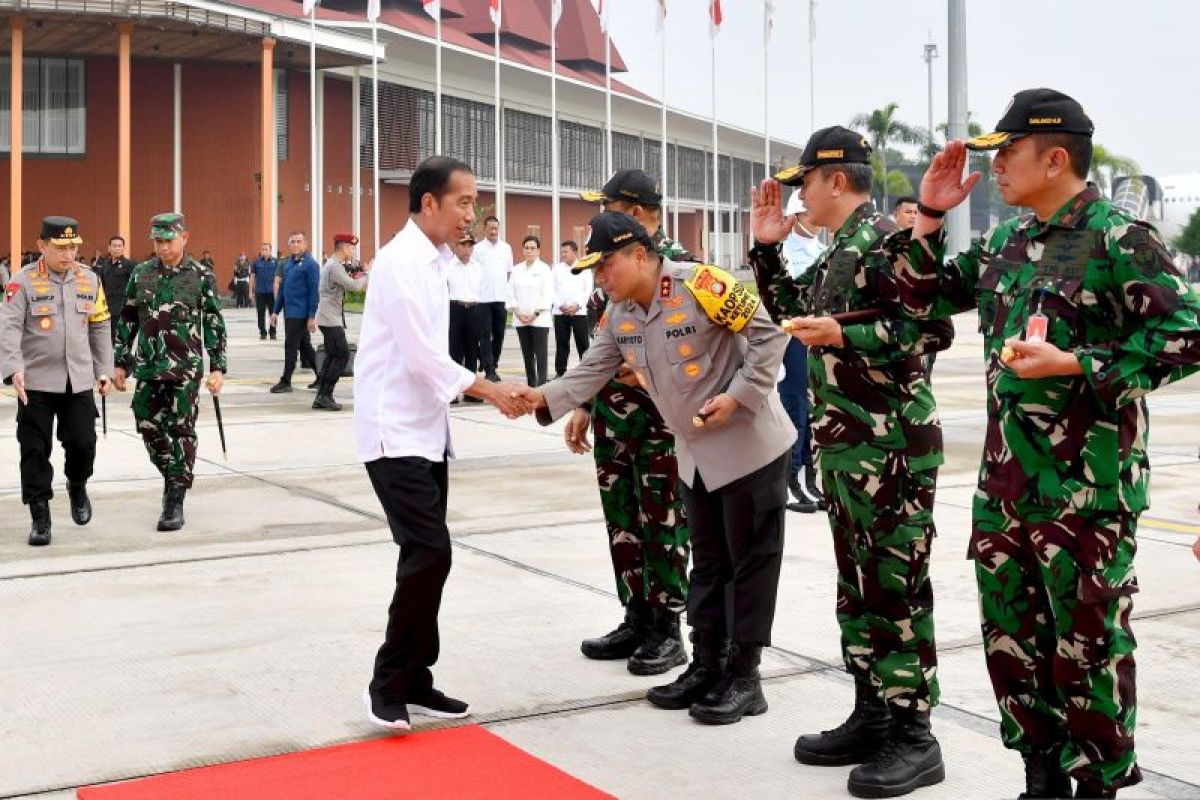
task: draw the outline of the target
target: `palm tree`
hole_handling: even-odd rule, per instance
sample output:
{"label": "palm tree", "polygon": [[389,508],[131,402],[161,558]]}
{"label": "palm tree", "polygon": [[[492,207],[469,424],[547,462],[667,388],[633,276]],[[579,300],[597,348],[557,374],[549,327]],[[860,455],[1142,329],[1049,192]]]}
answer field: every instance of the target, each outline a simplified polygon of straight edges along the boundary
{"label": "palm tree", "polygon": [[869,137],[875,154],[879,158],[882,176],[883,205],[885,209],[889,206],[888,173],[886,149],[892,143],[915,144],[922,144],[928,141],[930,134],[919,127],[909,125],[897,119],[895,115],[899,105],[892,101],[882,108],[873,110],[868,114],[859,114],[851,120],[850,127],[866,132]]}
{"label": "palm tree", "polygon": [[1119,176],[1140,174],[1141,170],[1138,165],[1133,159],[1116,154],[1109,151],[1101,145],[1095,143],[1089,174],[1090,179],[1106,194],[1110,191],[1113,181]]}

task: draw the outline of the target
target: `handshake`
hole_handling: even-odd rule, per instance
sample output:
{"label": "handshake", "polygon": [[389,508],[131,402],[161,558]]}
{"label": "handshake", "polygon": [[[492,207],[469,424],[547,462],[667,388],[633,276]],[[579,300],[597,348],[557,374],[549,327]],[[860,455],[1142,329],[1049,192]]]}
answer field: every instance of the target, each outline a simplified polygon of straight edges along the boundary
{"label": "handshake", "polygon": [[486,401],[494,406],[508,418],[515,419],[534,412],[538,409],[547,407],[543,393],[538,389],[524,385],[508,383],[494,383],[484,380],[478,380],[465,392]]}

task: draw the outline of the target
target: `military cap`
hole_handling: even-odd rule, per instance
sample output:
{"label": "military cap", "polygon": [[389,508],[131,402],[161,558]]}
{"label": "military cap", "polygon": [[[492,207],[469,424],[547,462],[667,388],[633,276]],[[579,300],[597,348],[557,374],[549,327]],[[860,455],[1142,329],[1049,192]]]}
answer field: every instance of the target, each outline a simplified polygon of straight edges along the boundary
{"label": "military cap", "polygon": [[979,151],[1000,149],[1023,137],[1037,133],[1065,133],[1092,136],[1094,125],[1079,103],[1067,95],[1053,89],[1039,88],[1019,91],[1010,101],[994,132],[969,139],[965,144],[968,149]]}
{"label": "military cap", "polygon": [[156,215],[151,219],[150,239],[155,240],[169,241],[176,239],[179,234],[187,230],[184,214],[169,212]]}
{"label": "military cap", "polygon": [[795,186],[800,185],[805,174],[813,168],[829,164],[846,163],[870,164],[872,148],[867,139],[860,134],[841,126],[832,126],[814,132],[810,137],[802,153],[798,164],[784,169],[774,175],[776,180],[787,186]]}
{"label": "military cap", "polygon": [[42,220],[39,238],[44,241],[56,246],[81,245],[83,241],[79,234],[78,220],[63,216],[47,216]]}
{"label": "military cap", "polygon": [[456,242],[460,244],[466,243],[475,244],[476,241],[474,236],[470,231],[466,231]]}
{"label": "military cap", "polygon": [[334,235],[334,239],[333,239],[335,246],[338,244],[345,243],[356,246],[360,243],[358,237],[351,233],[339,233]]}
{"label": "military cap", "polygon": [[585,270],[594,268],[607,256],[631,244],[641,243],[653,251],[653,241],[640,223],[631,216],[622,212],[604,211],[591,219],[589,236],[586,245],[586,255],[578,259],[571,267],[571,274],[578,274]]}
{"label": "military cap", "polygon": [[624,169],[616,172],[599,191],[588,191],[580,194],[581,199],[591,202],[625,201],[650,206],[660,206],[662,202],[662,195],[654,179],[641,169]]}

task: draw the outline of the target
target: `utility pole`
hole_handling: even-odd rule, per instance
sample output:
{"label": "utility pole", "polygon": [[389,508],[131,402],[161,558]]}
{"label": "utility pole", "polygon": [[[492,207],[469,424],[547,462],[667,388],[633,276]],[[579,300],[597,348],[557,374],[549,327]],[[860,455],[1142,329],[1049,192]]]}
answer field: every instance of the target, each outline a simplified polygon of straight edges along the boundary
{"label": "utility pole", "polygon": [[930,144],[931,152],[934,145],[934,134],[933,73],[933,62],[938,56],[937,44],[931,41],[924,45],[924,54],[923,59],[927,65],[928,95],[928,133],[930,137]]}
{"label": "utility pole", "polygon": [[[948,139],[966,140],[968,132],[967,119],[968,114],[966,48],[966,0],[948,0]],[[948,253],[955,254],[966,250],[970,242],[970,197],[948,213],[946,219],[948,238]]]}

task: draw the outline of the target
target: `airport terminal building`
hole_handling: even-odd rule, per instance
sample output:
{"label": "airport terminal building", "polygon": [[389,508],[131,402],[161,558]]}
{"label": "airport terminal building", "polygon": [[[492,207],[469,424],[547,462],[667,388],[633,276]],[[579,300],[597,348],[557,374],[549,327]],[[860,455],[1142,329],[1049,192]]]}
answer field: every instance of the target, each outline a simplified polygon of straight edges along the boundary
{"label": "airport terminal building", "polygon": [[[33,249],[41,216],[61,213],[81,220],[87,259],[115,232],[127,236],[133,258],[148,254],[147,222],[154,213],[177,208],[188,216],[192,251],[212,250],[222,287],[239,252],[253,254],[263,240],[279,244],[295,228],[317,233],[327,251],[334,232],[352,230],[360,234],[364,259],[373,255],[372,54],[379,56],[380,241],[385,243],[407,219],[409,175],[421,159],[435,153],[436,26],[417,0],[384,0],[375,45],[363,0],[325,0],[313,29],[298,0],[134,0],[0,0],[0,178],[9,196],[9,213],[0,215],[0,252]],[[505,0],[500,57],[504,196],[497,204],[493,24],[484,1],[442,0],[442,151],[470,162],[479,177],[481,212],[500,212],[508,241],[539,234],[548,260],[551,234],[550,4],[531,0]],[[581,239],[595,207],[576,199],[580,190],[599,188],[605,177],[604,32],[590,0],[566,0],[557,35],[561,239]],[[712,154],[711,120],[669,109],[665,192],[670,233],[695,252],[711,251]],[[722,263],[734,267],[748,245],[748,187],[764,175],[762,132],[722,125],[718,136]],[[640,167],[661,179],[661,106],[658,100],[613,80],[613,167]],[[801,147],[791,142],[772,142],[772,165],[794,163]],[[310,117],[310,43],[316,43],[316,128]],[[610,61],[617,76],[626,68],[614,45]],[[312,179],[313,135],[317,152],[317,196]],[[14,134],[20,139],[19,158],[12,158]]]}

